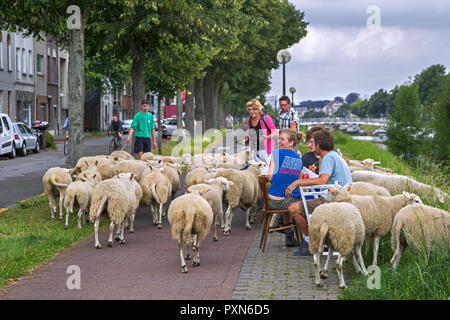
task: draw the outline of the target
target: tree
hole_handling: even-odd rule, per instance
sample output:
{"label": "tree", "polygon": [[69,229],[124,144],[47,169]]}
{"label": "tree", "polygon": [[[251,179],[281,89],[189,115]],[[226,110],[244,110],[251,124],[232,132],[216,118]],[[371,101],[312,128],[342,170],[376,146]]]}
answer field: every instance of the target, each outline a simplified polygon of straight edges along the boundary
{"label": "tree", "polygon": [[323,118],[327,117],[327,115],[326,113],[322,111],[309,110],[304,113],[303,118]]}
{"label": "tree", "polygon": [[420,142],[419,138],[420,124],[419,118],[420,112],[419,106],[420,104],[420,100],[417,88],[417,84],[411,84],[407,85],[404,85],[399,88],[395,104],[395,110],[388,124],[387,134],[388,138],[386,143],[390,152],[396,155],[404,157],[408,159],[412,159],[418,156],[420,151]]}
{"label": "tree", "polygon": [[381,89],[378,90],[378,91],[373,94],[370,98],[368,102],[368,109],[367,111],[370,116],[375,117],[380,117],[386,115],[388,103],[388,94],[385,90]]}
{"label": "tree", "polygon": [[335,98],[334,96],[334,101],[342,103],[344,103],[344,99],[341,97],[340,96],[336,96]]}
{"label": "tree", "polygon": [[437,158],[440,160],[445,161],[448,166],[450,158],[450,125],[450,74],[448,74],[442,84],[438,93],[436,97],[436,104],[433,109],[433,119],[434,117],[433,126],[436,131],[435,138],[435,142],[437,146]]}
{"label": "tree", "polygon": [[350,104],[346,103],[345,103],[332,115],[335,117],[341,117],[345,118],[349,117],[351,111],[351,107]]}
{"label": "tree", "polygon": [[358,93],[353,92],[351,93],[350,93],[346,96],[345,101],[346,103],[351,104],[357,100],[360,99],[360,94]]}

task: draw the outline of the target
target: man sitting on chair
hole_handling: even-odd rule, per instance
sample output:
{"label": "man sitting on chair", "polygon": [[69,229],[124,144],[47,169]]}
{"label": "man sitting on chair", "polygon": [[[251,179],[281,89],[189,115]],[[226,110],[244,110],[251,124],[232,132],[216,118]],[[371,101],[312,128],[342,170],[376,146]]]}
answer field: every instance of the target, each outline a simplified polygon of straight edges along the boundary
{"label": "man sitting on chair", "polygon": [[[328,131],[322,130],[314,133],[313,137],[315,145],[315,149],[314,153],[322,159],[318,178],[314,178],[297,180],[290,184],[286,190],[286,196],[291,197],[294,190],[301,186],[308,186],[329,184],[333,184],[337,183],[342,186],[352,182],[352,177],[348,166],[344,159],[334,150],[334,136]],[[288,206],[289,213],[303,232],[305,236],[309,236],[305,211],[301,201],[297,201]],[[325,202],[323,199],[319,198],[305,201],[310,215],[314,209]],[[309,255],[308,243],[306,239],[302,242],[301,246],[293,251],[293,255]]]}

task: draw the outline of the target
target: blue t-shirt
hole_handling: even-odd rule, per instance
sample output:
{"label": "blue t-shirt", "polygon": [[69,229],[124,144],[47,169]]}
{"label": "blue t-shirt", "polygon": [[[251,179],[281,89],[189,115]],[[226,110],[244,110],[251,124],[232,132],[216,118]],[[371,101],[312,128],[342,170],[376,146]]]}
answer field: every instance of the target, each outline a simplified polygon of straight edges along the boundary
{"label": "blue t-shirt", "polygon": [[[272,156],[274,161],[275,166],[272,179],[272,184],[269,193],[274,196],[281,197],[286,197],[285,192],[287,187],[293,182],[299,179],[299,176],[303,167],[302,161],[299,155],[291,150],[285,149],[277,149],[272,152]],[[292,198],[300,198],[300,193],[297,188],[292,192]]]}
{"label": "blue t-shirt", "polygon": [[335,151],[330,151],[323,157],[320,170],[319,175],[324,174],[328,174],[329,178],[326,184],[335,184],[335,180],[339,185],[344,186],[348,183],[352,183],[352,176],[348,166],[344,159]]}

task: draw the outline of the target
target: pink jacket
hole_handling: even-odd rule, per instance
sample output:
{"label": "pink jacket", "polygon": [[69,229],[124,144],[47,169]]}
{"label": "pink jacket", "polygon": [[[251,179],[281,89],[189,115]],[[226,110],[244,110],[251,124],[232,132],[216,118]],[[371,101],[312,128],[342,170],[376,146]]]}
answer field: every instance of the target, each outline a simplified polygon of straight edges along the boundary
{"label": "pink jacket", "polygon": [[[272,119],[269,114],[264,114],[264,120],[267,125],[267,127],[271,129],[271,134],[274,133],[278,136],[278,130],[274,124]],[[267,153],[270,157],[270,155],[275,146],[275,142],[274,138],[270,139],[265,139],[264,142],[264,146]],[[264,137],[265,136],[269,135],[268,132],[267,128],[264,126],[264,122],[262,120],[262,115],[261,114],[260,123]],[[248,122],[247,137],[249,137],[250,123],[251,119],[248,119]]]}

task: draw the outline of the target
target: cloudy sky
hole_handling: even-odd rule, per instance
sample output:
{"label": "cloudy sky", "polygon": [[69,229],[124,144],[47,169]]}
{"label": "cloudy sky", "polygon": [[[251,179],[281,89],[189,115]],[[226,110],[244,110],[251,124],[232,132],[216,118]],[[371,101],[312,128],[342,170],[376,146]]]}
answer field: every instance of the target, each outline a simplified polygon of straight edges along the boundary
{"label": "cloudy sky", "polygon": [[[450,0],[290,0],[298,10],[305,12],[305,21],[309,22],[307,36],[289,49],[292,59],[286,66],[286,90],[290,98],[289,87],[295,87],[294,101],[332,99],[336,96],[345,97],[350,91],[369,96],[379,89],[389,90],[406,82],[411,77],[434,64],[443,64],[450,72]],[[282,67],[272,71],[272,87],[268,95],[276,95],[280,97],[282,93]],[[376,19],[376,14],[370,6],[379,7],[379,20]]]}

